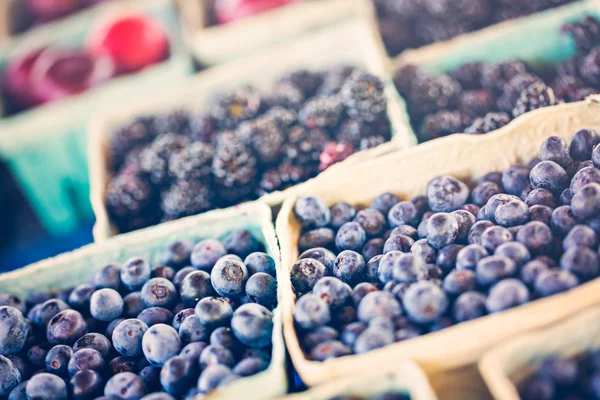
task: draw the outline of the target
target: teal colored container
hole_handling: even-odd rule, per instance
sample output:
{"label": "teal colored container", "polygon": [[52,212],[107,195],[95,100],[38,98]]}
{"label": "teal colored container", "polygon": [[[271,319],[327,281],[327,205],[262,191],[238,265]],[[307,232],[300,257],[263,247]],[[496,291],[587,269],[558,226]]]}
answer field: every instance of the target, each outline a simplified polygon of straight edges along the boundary
{"label": "teal colored container", "polygon": [[0,69],[4,68],[11,58],[48,45],[79,47],[84,45],[88,33],[98,21],[112,13],[119,14],[131,12],[147,14],[161,25],[170,38],[170,59],[137,73],[113,79],[105,85],[72,97],[0,119],[0,156],[5,158],[41,223],[50,234],[57,235],[71,231],[83,220],[90,220],[93,216],[89,198],[86,127],[91,115],[105,108],[126,104],[131,99],[177,82],[193,72],[193,63],[184,45],[177,13],[174,4],[168,0],[141,0],[125,3],[110,3],[69,19],[67,23],[49,27],[42,27],[18,36],[0,48]]}

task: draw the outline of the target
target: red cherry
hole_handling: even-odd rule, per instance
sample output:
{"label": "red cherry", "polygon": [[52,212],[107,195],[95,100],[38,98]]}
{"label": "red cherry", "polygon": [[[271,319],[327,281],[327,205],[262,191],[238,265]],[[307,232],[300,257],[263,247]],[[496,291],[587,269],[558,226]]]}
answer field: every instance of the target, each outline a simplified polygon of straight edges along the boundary
{"label": "red cherry", "polygon": [[169,54],[169,43],[167,35],[160,25],[148,17],[141,15],[128,15],[108,20],[92,33],[89,42],[89,47],[93,53],[108,53],[114,61],[119,72],[126,73],[138,71],[149,65],[157,63],[167,58]]}
{"label": "red cherry", "polygon": [[34,63],[43,51],[42,49],[30,53],[22,57],[16,59],[9,62],[4,72],[3,79],[5,89],[11,100],[20,108],[28,108],[42,103],[41,99],[35,96],[31,89],[30,80],[30,72]]}
{"label": "red cherry", "polygon": [[222,24],[241,19],[267,10],[285,5],[294,2],[303,1],[301,0],[216,0],[214,6],[215,12],[218,22]]}
{"label": "red cherry", "polygon": [[33,17],[39,21],[48,21],[62,17],[71,13],[84,6],[83,0],[26,0],[26,5]]}

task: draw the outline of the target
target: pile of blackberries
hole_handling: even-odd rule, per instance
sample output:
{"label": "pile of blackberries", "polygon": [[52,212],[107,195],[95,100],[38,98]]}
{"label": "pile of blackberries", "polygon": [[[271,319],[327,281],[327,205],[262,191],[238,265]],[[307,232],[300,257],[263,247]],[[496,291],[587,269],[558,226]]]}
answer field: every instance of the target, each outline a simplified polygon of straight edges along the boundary
{"label": "pile of blackberries", "polygon": [[297,70],[282,77],[268,90],[263,93],[247,85],[216,96],[207,106],[205,112],[197,114],[181,110],[164,115],[141,117],[115,131],[110,147],[113,177],[106,190],[105,203],[110,217],[122,233],[170,220],[254,199],[264,194],[283,189],[311,178],[334,163],[341,161],[356,151],[371,148],[390,140],[391,133],[383,81],[357,67],[341,66],[322,72]]}
{"label": "pile of blackberries", "polygon": [[560,137],[550,137],[543,142],[538,156],[527,165],[517,163],[503,172],[489,172],[472,187],[451,176],[437,176],[428,183],[426,195],[403,200],[393,193],[383,193],[367,208],[358,208],[343,201],[327,206],[319,197],[301,196],[295,203],[295,216],[303,228],[298,243],[301,256],[291,268],[291,281],[298,297],[294,317],[300,341],[309,358],[318,361],[368,351],[442,329],[572,289],[600,276],[600,260],[598,252],[600,232],[600,135],[590,129],[577,131],[569,145]]}
{"label": "pile of blackberries", "polygon": [[278,303],[275,260],[262,251],[262,245],[250,232],[243,230],[230,233],[224,240],[206,239],[196,243],[185,240],[175,242],[165,250],[161,260],[163,264],[152,267],[145,259],[134,257],[121,264],[110,264],[95,272],[90,283],[63,290],[55,295],[45,292],[33,292],[24,300],[5,294],[0,295],[0,398],[15,399],[90,400],[104,395],[108,398],[156,400],[190,399],[244,377],[253,375],[268,368],[271,356],[272,310]]}
{"label": "pile of blackberries", "polygon": [[566,62],[558,65],[537,66],[535,71],[523,62],[517,60],[494,65],[479,63],[466,64],[448,74],[431,75],[412,65],[402,66],[395,74],[394,80],[397,88],[407,101],[412,126],[421,142],[456,133],[481,134],[491,132],[508,124],[512,119],[532,110],[565,102],[579,101],[600,92],[600,46],[600,21],[593,17],[587,16],[580,20],[563,26],[561,31],[573,39],[578,51],[576,55]]}

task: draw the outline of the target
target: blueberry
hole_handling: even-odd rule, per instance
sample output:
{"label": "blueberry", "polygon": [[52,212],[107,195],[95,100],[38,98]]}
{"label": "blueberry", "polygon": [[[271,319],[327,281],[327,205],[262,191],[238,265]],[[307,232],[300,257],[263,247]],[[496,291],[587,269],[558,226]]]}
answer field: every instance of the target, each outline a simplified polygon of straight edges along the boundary
{"label": "blueberry", "polygon": [[394,260],[392,275],[393,274],[394,281],[402,283],[413,283],[424,278],[426,273],[425,262],[419,257],[410,253],[403,253]]}
{"label": "blueberry", "polygon": [[83,370],[78,372],[70,379],[69,384],[73,400],[85,400],[100,397],[103,393],[104,383],[102,378],[96,371],[90,370]]}
{"label": "blueberry", "polygon": [[418,323],[429,323],[434,321],[444,314],[447,308],[449,303],[447,295],[436,285],[429,281],[419,281],[409,287],[404,295],[403,302],[406,312],[411,320]]}
{"label": "blueberry", "polygon": [[181,351],[179,355],[185,358],[190,361],[194,362],[197,368],[199,366],[199,362],[200,356],[202,352],[208,345],[207,343],[203,342],[193,342],[186,345]]}
{"label": "blueberry", "polygon": [[443,288],[445,292],[451,295],[459,295],[470,290],[474,289],[476,282],[476,277],[474,272],[469,270],[454,270],[445,277],[443,281]]}
{"label": "blueberry", "polygon": [[398,301],[391,293],[384,291],[375,291],[367,294],[361,301],[358,306],[357,313],[359,320],[364,323],[368,323],[372,319],[378,317],[394,318],[399,316],[402,314],[402,310]]}
{"label": "blueberry", "polygon": [[246,283],[245,290],[246,294],[251,301],[262,305],[269,308],[274,307],[277,302],[277,283],[275,278],[268,274],[260,272],[251,276]]}
{"label": "blueberry", "polygon": [[170,358],[178,354],[181,349],[181,341],[178,333],[170,326],[163,324],[158,324],[150,327],[144,334],[142,340],[142,346],[143,352],[146,358],[151,364],[158,365],[162,365]]}
{"label": "blueberry", "polygon": [[336,235],[335,240],[335,244],[338,250],[347,250],[360,251],[364,245],[366,241],[366,232],[359,223],[355,222],[348,222],[340,227]]}
{"label": "blueberry", "polygon": [[77,311],[68,309],[60,312],[53,317],[49,322],[47,326],[46,335],[48,342],[53,345],[62,344],[72,345],[80,337],[87,333],[88,326],[82,315]]}
{"label": "blueberry", "polygon": [[304,337],[302,341],[308,352],[310,352],[313,348],[322,343],[330,341],[337,340],[339,336],[339,332],[335,329],[331,327],[327,326],[322,326],[307,333]]}
{"label": "blueberry", "polygon": [[419,238],[418,237],[418,232],[416,228],[412,226],[408,225],[400,225],[391,230],[389,235],[388,238],[392,236],[399,235],[407,236],[408,237],[414,240]]}
{"label": "blueberry", "polygon": [[243,345],[238,341],[230,327],[219,327],[213,331],[210,335],[210,344],[223,346],[229,349],[236,359],[238,359],[243,350]]}
{"label": "blueberry", "polygon": [[316,361],[324,361],[328,359],[336,358],[346,356],[352,354],[352,350],[350,348],[339,341],[329,341],[320,344],[315,347],[310,354],[310,359]]}
{"label": "blueberry", "polygon": [[211,282],[213,287],[218,294],[225,297],[236,298],[243,296],[244,291],[244,287],[249,275],[246,266],[240,261],[234,260],[222,259],[216,263],[211,272]]}
{"label": "blueberry", "polygon": [[361,252],[361,254],[365,260],[369,260],[375,256],[383,254],[383,252],[385,241],[381,238],[375,238],[367,241]]}
{"label": "blueberry", "polygon": [[574,358],[559,356],[550,356],[542,361],[540,368],[540,375],[552,379],[554,383],[560,386],[570,386],[575,384],[579,379],[579,370],[577,360]]}
{"label": "blueberry", "polygon": [[464,322],[482,317],[487,313],[485,305],[486,300],[486,296],[480,292],[472,291],[467,291],[458,296],[453,306],[453,318],[457,323]]}
{"label": "blueberry", "polygon": [[502,177],[502,185],[507,193],[518,196],[525,188],[529,183],[529,177],[530,171],[529,167],[521,164],[516,164],[511,166],[503,172]]}
{"label": "blueberry", "polygon": [[521,243],[517,242],[508,242],[501,245],[495,250],[494,255],[507,257],[514,261],[516,265],[520,268],[526,263],[531,260],[531,256],[526,246]]}
{"label": "blueberry", "polygon": [[303,296],[298,299],[294,313],[294,320],[301,328],[309,330],[314,329],[327,324],[331,321],[331,314],[327,302],[317,295],[312,293],[310,293]]}
{"label": "blueberry", "polygon": [[201,373],[197,383],[197,388],[200,393],[208,393],[212,391],[218,387],[224,384],[231,382],[238,376],[234,374],[229,367],[222,365],[212,365]]}
{"label": "blueberry", "polygon": [[520,273],[521,280],[530,287],[533,287],[534,283],[537,278],[542,272],[550,269],[550,267],[547,263],[543,261],[538,259],[534,259],[523,266]]}
{"label": "blueberry", "polygon": [[600,136],[595,130],[591,129],[581,129],[575,133],[571,141],[569,149],[569,153],[571,157],[575,160],[589,160],[592,156],[592,149],[600,143]]}
{"label": "blueberry", "polygon": [[501,193],[501,189],[496,183],[487,181],[479,184],[472,190],[471,196],[473,203],[479,206],[484,206],[489,200],[493,196]]}
{"label": "blueberry", "polygon": [[[151,365],[145,367],[140,371],[138,375],[141,379],[148,391],[160,391],[160,375],[161,367]],[[196,362],[198,362],[198,358],[196,358]]]}
{"label": "blueberry", "polygon": [[384,284],[394,280],[394,267],[396,260],[405,253],[398,251],[390,251],[382,256],[379,262],[377,274],[380,282]]}
{"label": "blueberry", "polygon": [[482,233],[481,238],[481,245],[489,251],[495,251],[496,248],[505,243],[509,242],[513,240],[513,236],[511,232],[507,229],[500,226],[492,226],[487,229]]}
{"label": "blueberry", "polygon": [[3,332],[0,336],[0,355],[11,355],[19,353],[25,344],[29,330],[29,326],[23,314],[18,309],[11,306],[0,306],[0,332]]}
{"label": "blueberry", "polygon": [[38,325],[46,326],[52,318],[60,312],[66,310],[70,308],[67,304],[60,300],[56,299],[49,299],[41,304],[39,308],[35,314],[34,320],[31,321]]}
{"label": "blueberry", "polygon": [[329,209],[323,200],[317,197],[311,196],[301,196],[296,201],[294,208],[295,214],[303,227],[308,228],[317,228],[327,226],[331,219],[331,214]]}
{"label": "blueberry", "polygon": [[382,234],[387,225],[385,216],[380,212],[371,208],[367,208],[359,211],[356,215],[353,221],[357,223],[361,226],[368,236],[373,237]]}
{"label": "blueberry", "polygon": [[480,208],[480,207],[474,204],[465,204],[461,209],[470,213],[475,217],[479,214]]}
{"label": "blueberry", "polygon": [[410,252],[422,258],[425,263],[432,263],[436,261],[437,255],[437,249],[433,248],[428,242],[427,239],[420,239],[415,241],[411,247]]}
{"label": "blueberry", "polygon": [[256,348],[264,347],[271,344],[273,325],[273,314],[266,308],[258,304],[244,304],[235,310],[231,322],[231,327],[234,334],[241,343],[249,347]]}
{"label": "blueberry", "polygon": [[496,209],[494,215],[494,219],[500,226],[510,227],[525,224],[529,219],[529,208],[526,203],[525,203],[519,199],[512,199],[507,202],[499,205]]}
{"label": "blueberry", "polygon": [[95,291],[90,299],[90,311],[92,316],[98,320],[108,322],[121,316],[123,312],[124,304],[123,300],[120,294],[113,289],[105,289],[107,288]]}
{"label": "blueberry", "polygon": [[349,222],[353,220],[356,213],[356,209],[351,205],[345,202],[339,202],[333,204],[330,208],[330,213],[331,217],[330,222],[330,226],[335,229],[337,229],[345,223]]}
{"label": "blueberry", "polygon": [[477,282],[483,286],[489,286],[514,275],[517,271],[517,264],[511,259],[504,256],[490,256],[482,259],[477,263],[476,272]]}
{"label": "blueberry", "polygon": [[574,246],[582,246],[590,248],[595,248],[598,244],[598,239],[597,235],[595,231],[589,227],[585,225],[575,225],[569,232],[563,241],[563,249],[566,250]]}
{"label": "blueberry", "polygon": [[395,341],[398,342],[415,338],[421,335],[421,333],[418,329],[413,326],[413,327],[402,328],[397,330],[394,335],[395,337]]}
{"label": "blueberry", "polygon": [[600,147],[599,145],[595,145],[597,146],[594,146],[591,157],[593,164],[596,168],[600,168]]}
{"label": "blueberry", "polygon": [[[131,357],[125,356],[119,356],[112,359],[109,363],[108,368],[108,372],[111,376],[123,372],[130,372],[137,373],[139,368],[137,360]],[[141,359],[145,362],[147,360]]]}
{"label": "blueberry", "polygon": [[477,221],[471,228],[468,235],[468,244],[481,244],[481,237],[484,231],[490,227],[494,226],[493,222],[485,220]]}
{"label": "blueberry", "polygon": [[112,341],[113,345],[116,351],[123,355],[134,357],[142,355],[142,340],[144,333],[148,330],[148,326],[140,320],[136,319],[126,319],[117,325],[114,331],[113,330]]}
{"label": "blueberry", "polygon": [[26,354],[28,362],[32,369],[43,369],[45,365],[45,359],[48,353],[46,349],[38,345],[33,345],[28,349]]}
{"label": "blueberry", "polygon": [[348,346],[353,347],[357,339],[363,331],[367,329],[367,327],[365,324],[358,322],[354,322],[347,325],[344,329],[341,335],[341,339],[344,344]]}
{"label": "blueberry", "polygon": [[27,400],[26,392],[26,388],[28,381],[22,381],[21,383],[14,387],[8,396],[8,400]]}
{"label": "blueberry", "polygon": [[570,190],[573,196],[578,192],[586,185],[590,183],[600,184],[600,171],[594,167],[590,166],[582,169],[577,172],[571,181]]}
{"label": "blueberry", "polygon": [[205,325],[194,315],[192,315],[185,319],[181,324],[179,328],[179,336],[183,345],[193,342],[206,341],[210,332],[209,328]]}
{"label": "blueberry", "polygon": [[325,300],[329,307],[335,308],[344,305],[351,296],[351,290],[350,286],[339,279],[334,277],[322,277],[315,285],[313,289],[313,293]]}
{"label": "blueberry", "polygon": [[580,281],[584,282],[596,278],[600,272],[600,263],[598,254],[587,247],[577,246],[572,246],[560,257],[560,267],[564,270],[568,271],[574,274]]}
{"label": "blueberry", "polygon": [[521,390],[520,389],[521,398],[524,400],[551,400],[555,398],[555,387],[554,383],[551,379],[537,375],[534,375],[525,381]]}
{"label": "blueberry", "polygon": [[426,265],[426,279],[429,280],[439,279],[443,278],[444,274],[444,271],[439,267],[434,264],[430,264]]}
{"label": "blueberry", "polygon": [[136,318],[143,322],[149,327],[158,324],[169,324],[172,320],[174,316],[170,310],[160,307],[152,307],[143,310]]}
{"label": "blueberry", "polygon": [[97,333],[88,333],[77,340],[73,346],[73,351],[77,351],[84,348],[92,348],[100,352],[104,357],[108,357],[108,356],[112,349],[111,343],[108,338],[101,334]]}
{"label": "blueberry", "polygon": [[316,229],[310,230],[303,233],[300,237],[298,241],[298,246],[302,252],[303,251],[313,248],[318,247],[333,248],[335,243],[335,234],[333,230],[329,228],[318,228]]}
{"label": "blueberry", "polygon": [[577,223],[574,215],[569,205],[565,205],[556,208],[553,212],[551,220],[551,224],[552,230],[557,236],[564,237]]}
{"label": "blueberry", "polygon": [[77,372],[83,370],[93,370],[102,374],[106,366],[105,358],[96,350],[87,348],[86,349],[82,349],[74,353],[69,360],[67,368],[70,376],[73,376]]}
{"label": "blueberry", "polygon": [[105,266],[99,270],[94,273],[92,277],[91,283],[96,289],[107,288],[118,290],[121,284],[120,275],[121,265],[112,263]]}
{"label": "blueberry", "polygon": [[253,357],[257,357],[265,360],[270,361],[271,357],[271,356],[270,352],[263,349],[246,348],[243,355],[242,354],[242,359]]}
{"label": "blueberry", "polygon": [[459,227],[455,217],[447,213],[436,213],[427,221],[427,239],[429,244],[435,248],[439,249],[454,242],[458,235],[458,231]]}
{"label": "blueberry", "polygon": [[29,293],[26,298],[25,301],[27,308],[31,308],[35,305],[43,303],[48,300],[50,300],[52,296],[48,292],[44,291],[36,291]]}
{"label": "blueberry", "polygon": [[200,365],[202,370],[211,365],[218,364],[225,365],[231,368],[235,363],[233,355],[229,349],[223,346],[219,345],[208,345],[203,351],[200,357]]}
{"label": "blueberry", "polygon": [[215,294],[211,281],[211,276],[205,271],[195,271],[188,274],[181,283],[180,288],[180,297],[182,302],[186,305],[191,307],[195,306],[200,299],[210,296]]}
{"label": "blueberry", "polygon": [[268,362],[260,358],[251,357],[242,360],[238,363],[237,363],[233,369],[234,373],[242,377],[251,376],[266,370],[270,364]]}
{"label": "blueberry", "polygon": [[[22,381],[22,377],[20,372],[10,359],[1,355],[0,356],[0,371],[3,371],[0,375],[0,396],[8,396],[15,387]],[[65,394],[65,400],[66,398],[66,392]]]}
{"label": "blueberry", "polygon": [[121,268],[120,277],[123,284],[130,290],[139,290],[143,286],[145,282],[149,280],[151,275],[151,269],[149,263],[142,259],[134,257],[126,261]]}
{"label": "blueberry", "polygon": [[230,233],[223,241],[223,243],[228,253],[235,254],[243,259],[253,252],[260,251],[262,246],[260,242],[252,235],[252,233],[246,230],[238,230]]}
{"label": "blueberry", "polygon": [[24,302],[19,298],[15,296],[7,294],[0,294],[0,306],[9,306],[13,307],[17,309],[24,315],[26,314],[27,310],[27,308]]}
{"label": "blueberry", "polygon": [[173,278],[172,282],[176,287],[180,287],[183,280],[188,274],[193,272],[196,271],[196,267],[187,266],[189,267],[185,267],[178,271],[177,272]]}
{"label": "blueberry", "polygon": [[179,356],[175,356],[167,361],[163,366],[160,373],[160,382],[163,390],[172,395],[179,396],[185,394],[193,383],[195,378],[194,369],[191,362],[183,357]]}
{"label": "blueberry", "polygon": [[327,269],[323,263],[315,259],[309,258],[299,259],[293,266],[290,273],[291,283],[296,290],[300,292],[307,292],[311,290],[317,281],[327,274]]}
{"label": "blueberry", "polygon": [[26,357],[24,356],[8,355],[10,356],[6,356],[13,364],[18,370],[21,376],[21,382],[22,382],[26,379],[28,379],[30,375],[29,372],[29,367],[30,367],[27,362]]}
{"label": "blueberry", "polygon": [[[68,304],[73,308],[81,312],[85,313],[89,312],[90,299],[92,295],[96,289],[91,285],[83,284],[77,286],[73,289],[69,295],[68,300]],[[120,281],[118,281],[119,285],[117,287],[120,285]]]}
{"label": "blueberry", "polygon": [[545,189],[539,188],[541,189],[535,189],[530,192],[525,199],[525,203],[530,207],[537,205],[542,205],[547,206],[551,208],[555,208],[556,204],[554,196],[551,192]]}
{"label": "blueberry", "polygon": [[206,297],[199,301],[195,308],[195,314],[196,316],[202,324],[212,328],[227,325],[233,316],[233,310],[229,302],[222,298],[212,297]]}
{"label": "blueberry", "polygon": [[456,220],[458,224],[458,234],[456,240],[462,242],[466,242],[468,237],[469,232],[472,227],[476,221],[476,217],[471,213],[467,211],[463,210],[457,210],[450,213]]}
{"label": "blueberry", "polygon": [[112,333],[113,335],[114,330],[118,324],[124,320],[124,318],[119,318],[110,322],[107,326],[105,332],[105,336],[108,338],[112,338]]}
{"label": "blueberry", "polygon": [[147,390],[142,379],[136,374],[129,372],[122,372],[111,377],[106,384],[104,391],[104,396],[112,397],[124,400],[134,400],[139,399],[147,393]]}
{"label": "blueberry", "polygon": [[469,196],[469,189],[462,181],[450,176],[439,176],[429,181],[427,188],[427,197],[431,210],[435,212],[450,212],[461,208],[466,202]]}
{"label": "blueberry", "polygon": [[467,246],[466,246],[459,251],[456,258],[456,268],[459,270],[475,270],[477,264],[479,260],[488,256],[487,250],[482,246],[478,244],[472,244]]}
{"label": "blueberry", "polygon": [[395,341],[395,337],[392,331],[383,330],[379,329],[369,328],[363,332],[359,335],[354,345],[354,353],[359,354],[363,353],[379,348],[384,347],[391,344]]}
{"label": "blueberry", "polygon": [[191,263],[195,268],[209,272],[210,272],[218,259],[227,254],[224,244],[218,240],[214,239],[206,239],[196,244],[193,248],[190,257]]}
{"label": "blueberry", "polygon": [[569,155],[569,151],[567,142],[563,139],[559,137],[555,136],[551,136],[544,140],[542,144],[540,149],[539,154],[540,161],[552,161],[556,163],[565,168],[572,162],[571,156]]}
{"label": "blueberry", "polygon": [[161,263],[168,266],[175,268],[180,268],[186,265],[190,265],[190,258],[192,251],[194,247],[194,243],[188,240],[180,240],[173,243],[166,248],[161,256]]}
{"label": "blueberry", "polygon": [[454,244],[450,244],[440,249],[437,256],[436,263],[438,266],[447,271],[455,268],[456,264],[456,260],[459,252],[465,246]]}
{"label": "blueberry", "polygon": [[552,217],[553,209],[547,206],[541,205],[534,205],[529,208],[529,215],[531,221],[538,221],[550,226]]}
{"label": "blueberry", "polygon": [[59,377],[49,373],[40,373],[31,377],[26,387],[26,394],[28,399],[62,400],[67,400],[68,396],[67,387],[64,381]]}
{"label": "blueberry", "polygon": [[526,286],[522,282],[517,279],[506,279],[499,282],[491,289],[488,297],[486,300],[486,308],[489,313],[493,313],[498,312],[524,304],[529,301],[529,292]]}
{"label": "blueberry", "polygon": [[589,183],[581,188],[573,197],[571,203],[571,209],[574,216],[579,220],[583,220],[600,215],[600,184],[596,183]]}
{"label": "blueberry", "polygon": [[562,206],[566,206],[570,205],[572,198],[573,195],[572,194],[570,190],[571,189],[565,189],[561,194],[559,198],[559,204]]}
{"label": "blueberry", "polygon": [[383,255],[379,255],[370,259],[367,263],[367,265],[365,271],[365,280],[368,282],[378,282],[379,280],[378,276],[379,266],[380,260],[382,259]]}
{"label": "blueberry", "polygon": [[379,211],[383,214],[387,215],[392,207],[400,201],[399,197],[392,193],[387,192],[379,195],[372,203],[370,207]]}
{"label": "blueberry", "polygon": [[244,261],[250,275],[260,272],[266,273],[276,278],[276,267],[275,260],[269,255],[263,252],[254,252],[247,256]]}
{"label": "blueberry", "polygon": [[141,290],[141,294],[142,300],[147,307],[158,307],[171,308],[176,304],[179,296],[175,287],[171,281],[163,278],[152,278],[144,284]]}
{"label": "blueberry", "polygon": [[363,257],[357,252],[349,250],[345,250],[339,253],[334,264],[333,273],[337,278],[346,283],[354,283],[359,281],[364,277],[366,266]]}
{"label": "blueberry", "polygon": [[558,164],[552,161],[543,161],[533,167],[530,173],[530,179],[531,183],[534,188],[544,188],[556,194],[560,194],[569,184],[569,177],[566,171]]}
{"label": "blueberry", "polygon": [[535,291],[540,297],[545,297],[569,290],[575,287],[579,284],[578,278],[570,272],[565,270],[561,270],[556,268],[552,268],[546,271],[541,271],[537,276],[534,283]]}
{"label": "blueberry", "polygon": [[409,252],[411,248],[414,243],[413,239],[407,236],[401,235],[396,235],[390,237],[385,241],[383,249],[383,254],[393,251]]}
{"label": "blueberry", "polygon": [[389,211],[387,215],[388,217],[389,225],[393,228],[404,225],[416,226],[420,221],[421,216],[419,211],[411,201],[401,201],[394,205]]}
{"label": "blueberry", "polygon": [[172,281],[176,273],[176,272],[173,268],[168,266],[161,265],[156,267],[152,270],[151,278],[164,278],[169,280]]}
{"label": "blueberry", "polygon": [[143,311],[146,306],[142,300],[141,292],[137,291],[135,292],[131,292],[123,298],[124,305],[123,310],[123,316],[130,318],[137,316],[141,312]]}

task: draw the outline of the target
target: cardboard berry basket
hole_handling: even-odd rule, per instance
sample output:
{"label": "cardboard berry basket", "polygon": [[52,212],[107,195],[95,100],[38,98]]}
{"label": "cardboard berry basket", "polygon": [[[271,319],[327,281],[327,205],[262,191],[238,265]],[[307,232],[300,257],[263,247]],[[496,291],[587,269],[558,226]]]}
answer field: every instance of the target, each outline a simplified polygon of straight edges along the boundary
{"label": "cardboard berry basket", "polygon": [[493,396],[498,400],[520,400],[516,385],[539,369],[540,363],[547,357],[552,355],[575,356],[588,351],[600,349],[600,307],[594,307],[546,329],[535,331],[518,337],[494,348],[485,354],[479,363],[479,369]]}
{"label": "cardboard berry basket", "polygon": [[[90,123],[89,156],[92,205],[96,216],[94,235],[96,241],[104,239],[117,233],[111,223],[104,204],[105,190],[111,178],[108,166],[110,158],[109,143],[116,127],[131,120],[135,117],[182,109],[202,111],[209,99],[217,93],[249,83],[259,89],[264,89],[275,82],[284,73],[300,68],[306,68],[316,70],[343,64],[357,65],[382,78],[384,82],[388,106],[387,110],[392,128],[392,140],[375,148],[354,154],[343,163],[356,163],[398,149],[413,145],[417,141],[407,130],[405,113],[401,101],[390,80],[386,77],[384,57],[373,35],[373,26],[367,21],[356,17],[283,46],[275,47],[259,54],[206,70],[174,87],[150,98],[141,98],[125,107],[98,116]],[[295,187],[282,192],[272,192],[261,199],[270,205],[278,205]]]}
{"label": "cardboard berry basket", "polygon": [[283,43],[300,36],[335,23],[353,15],[363,14],[366,4],[363,0],[306,0],[295,2],[250,16],[225,24],[212,24],[211,17],[214,0],[177,0],[181,13],[187,42],[197,61],[203,65],[212,65],[224,62],[248,54],[275,44]]}
{"label": "cardboard berry basket", "polygon": [[282,254],[282,268],[286,273],[281,276],[280,284],[285,285],[283,311],[284,333],[289,353],[301,378],[310,386],[361,371],[365,368],[392,363],[397,359],[411,358],[424,369],[437,393],[448,399],[477,399],[489,396],[482,380],[477,371],[476,363],[487,349],[519,333],[548,325],[589,306],[600,303],[600,279],[585,284],[571,291],[544,299],[535,301],[514,309],[450,327],[440,332],[432,333],[362,354],[327,360],[322,363],[308,360],[299,344],[293,318],[295,299],[289,276],[290,269],[299,256],[298,245],[301,228],[294,215],[293,208],[298,195],[318,195],[329,205],[342,200],[357,205],[369,205],[379,194],[390,191],[404,198],[426,193],[427,182],[439,175],[448,174],[467,181],[474,181],[490,171],[503,171],[515,162],[527,162],[536,156],[544,139],[553,135],[569,139],[578,130],[584,128],[600,129],[600,98],[596,97],[583,101],[534,111],[518,118],[511,124],[490,135],[456,135],[434,140],[406,150],[386,155],[360,164],[335,166],[307,184],[285,200],[277,219],[276,229]]}
{"label": "cardboard berry basket", "polygon": [[[42,261],[12,272],[0,275],[0,293],[6,293],[24,297],[30,292],[38,290],[57,291],[66,287],[89,282],[94,272],[110,262],[123,262],[134,256],[143,257],[153,265],[157,264],[161,252],[171,243],[178,240],[187,239],[198,241],[207,238],[222,238],[233,230],[247,229],[264,244],[266,251],[275,259],[277,275],[281,277],[280,256],[269,207],[256,201],[239,206],[207,213],[203,215],[185,218],[117,237],[100,244],[92,244],[75,251]],[[287,390],[286,359],[282,333],[280,305],[274,311],[273,349],[271,363],[267,370],[252,377],[241,379],[208,397],[209,400],[226,399],[245,399],[256,400],[283,395]],[[278,302],[281,303],[282,293],[278,287]]]}
{"label": "cardboard berry basket", "polygon": [[381,366],[371,371],[364,371],[355,376],[328,382],[311,389],[306,392],[282,397],[277,400],[326,400],[346,396],[353,398],[357,397],[362,398],[367,398],[386,393],[400,393],[408,395],[411,400],[436,400],[437,398],[424,373],[415,363],[409,360],[401,360],[386,367]]}
{"label": "cardboard berry basket", "polygon": [[178,32],[178,19],[173,4],[168,0],[137,0],[124,3],[110,3],[69,19],[67,23],[54,26],[44,26],[26,33],[0,45],[0,75],[10,59],[45,46],[84,46],[87,35],[94,26],[110,16],[133,12],[149,15],[162,26],[170,41],[170,58],[136,73],[117,77],[101,86],[71,97],[0,118],[0,156],[6,159],[43,226],[51,235],[70,231],[83,220],[90,220],[93,214],[90,205],[86,150],[86,124],[92,113],[107,108],[175,82],[190,74],[193,69],[192,61]]}
{"label": "cardboard berry basket", "polygon": [[517,19],[506,21],[478,31],[458,36],[448,41],[432,44],[416,49],[407,50],[392,60],[392,74],[401,67],[408,64],[420,65],[427,73],[439,74],[451,71],[467,63],[478,62],[493,64],[518,59],[534,67],[544,64],[557,64],[567,60],[575,54],[575,47],[572,39],[560,33],[561,26],[567,22],[577,20],[586,15],[592,15],[600,18],[600,0],[582,0]]}

